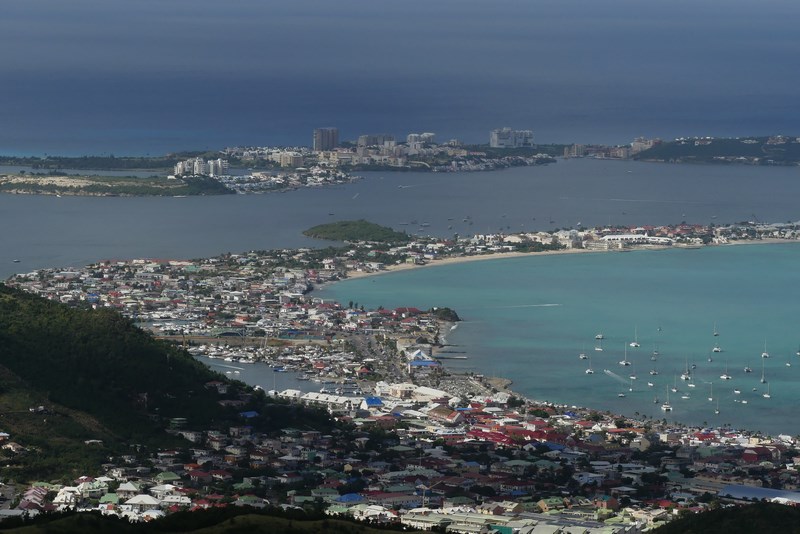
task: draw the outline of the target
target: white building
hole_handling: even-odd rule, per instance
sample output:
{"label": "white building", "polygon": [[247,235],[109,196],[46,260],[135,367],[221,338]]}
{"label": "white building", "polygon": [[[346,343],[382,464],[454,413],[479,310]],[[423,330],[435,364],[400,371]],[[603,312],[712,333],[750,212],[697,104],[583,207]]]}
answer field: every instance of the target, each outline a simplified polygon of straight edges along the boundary
{"label": "white building", "polygon": [[532,130],[513,130],[507,127],[490,131],[490,148],[513,148],[534,147]]}

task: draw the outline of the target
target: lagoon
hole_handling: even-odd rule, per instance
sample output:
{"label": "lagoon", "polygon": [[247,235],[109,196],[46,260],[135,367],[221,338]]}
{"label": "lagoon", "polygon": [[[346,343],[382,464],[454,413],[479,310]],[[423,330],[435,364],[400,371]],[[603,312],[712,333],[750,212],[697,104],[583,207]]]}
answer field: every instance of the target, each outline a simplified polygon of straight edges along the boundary
{"label": "lagoon", "polygon": [[782,221],[799,219],[796,201],[800,196],[800,167],[702,166],[576,159],[543,166],[515,168],[502,171],[467,173],[365,173],[363,180],[340,186],[304,189],[278,194],[174,198],[168,197],[112,198],[0,195],[0,251],[0,278],[38,268],[80,266],[100,260],[143,257],[187,259],[241,251],[293,247],[321,247],[329,243],[304,237],[302,231],[314,225],[337,220],[362,218],[415,234],[446,235],[553,229],[578,225],[632,225],[665,224],[681,222],[722,223],[746,220]]}

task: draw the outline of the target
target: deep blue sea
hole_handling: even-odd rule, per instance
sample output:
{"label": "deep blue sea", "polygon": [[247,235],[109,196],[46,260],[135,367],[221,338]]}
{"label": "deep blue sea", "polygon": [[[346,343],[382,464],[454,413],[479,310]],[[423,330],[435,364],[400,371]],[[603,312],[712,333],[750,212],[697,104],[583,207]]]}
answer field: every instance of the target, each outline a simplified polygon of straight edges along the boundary
{"label": "deep blue sea", "polygon": [[[640,251],[512,258],[432,267],[340,282],[314,294],[344,302],[352,300],[368,307],[394,307],[411,303],[418,307],[452,306],[464,320],[446,338],[469,359],[445,361],[448,367],[513,379],[513,389],[531,398],[634,415],[638,414],[697,424],[730,425],[776,433],[800,434],[795,411],[800,398],[800,341],[800,289],[795,268],[800,260],[800,244],[730,246],[689,250]],[[679,377],[688,367],[694,366],[694,389]],[[675,410],[665,414],[653,400],[668,400]],[[763,398],[767,386],[760,381],[763,364],[771,398]],[[594,338],[599,332],[606,338],[599,343]],[[596,372],[590,376],[584,372],[589,366]],[[720,378],[724,373],[734,377],[729,381]],[[627,357],[632,366],[620,366]],[[769,358],[760,357],[766,346]],[[636,339],[641,347],[628,346]],[[592,359],[580,360],[580,352]],[[677,385],[678,392],[667,391]]]}
{"label": "deep blue sea", "polygon": [[265,2],[258,0],[141,0],[131,4],[98,0],[6,0],[0,4],[0,58],[3,68],[0,89],[0,154],[160,154],[175,150],[217,148],[238,144],[310,145],[312,128],[337,125],[344,140],[366,133],[435,132],[441,141],[456,137],[469,142],[487,142],[489,129],[505,126],[534,130],[537,142],[624,143],[639,135],[667,138],[696,135],[799,134],[800,108],[796,94],[800,71],[794,67],[800,43],[800,4],[791,0],[700,2],[685,0],[643,2],[635,0],[551,1],[410,0],[401,2],[302,0]]}

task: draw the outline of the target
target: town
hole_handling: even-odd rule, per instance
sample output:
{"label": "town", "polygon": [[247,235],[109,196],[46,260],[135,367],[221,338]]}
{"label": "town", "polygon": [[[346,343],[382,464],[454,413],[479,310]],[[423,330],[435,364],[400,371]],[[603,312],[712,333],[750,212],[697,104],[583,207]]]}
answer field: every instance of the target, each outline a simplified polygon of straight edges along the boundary
{"label": "town", "polygon": [[[1,516],[27,515],[58,509],[94,510],[143,521],[176,511],[225,506],[280,507],[418,529],[444,529],[449,532],[533,532],[566,528],[626,533],[641,532],[686,513],[764,499],[800,504],[797,443],[791,436],[770,437],[729,428],[691,428],[636,415],[632,417],[526,399],[507,388],[509,381],[447,371],[447,359],[460,357],[446,342],[447,333],[459,319],[456,311],[444,307],[422,310],[412,307],[367,310],[355,303],[333,303],[316,297],[311,289],[321,284],[405,266],[433,265],[446,259],[565,249],[616,250],[645,247],[690,246],[770,239],[797,240],[796,225],[752,222],[726,226],[680,225],[657,227],[577,229],[509,235],[478,235],[454,238],[414,237],[404,244],[353,242],[337,248],[257,251],[198,260],[107,260],[79,269],[44,269],[12,277],[6,284],[73,306],[114,308],[157,336],[177,343],[193,354],[230,363],[227,377],[205,384],[227,406],[244,405],[243,396],[250,395],[233,370],[249,365],[270,365],[274,373],[291,372],[308,388],[262,391],[279,402],[324,409],[338,426],[330,433],[283,427],[270,435],[253,432],[246,419],[258,415],[242,411],[240,427],[197,428],[184,418],[170,420],[170,432],[186,439],[186,448],[114,458],[97,471],[66,484],[34,483]],[[25,457],[26,444],[0,433],[4,454]],[[47,406],[30,407],[46,413]]]}

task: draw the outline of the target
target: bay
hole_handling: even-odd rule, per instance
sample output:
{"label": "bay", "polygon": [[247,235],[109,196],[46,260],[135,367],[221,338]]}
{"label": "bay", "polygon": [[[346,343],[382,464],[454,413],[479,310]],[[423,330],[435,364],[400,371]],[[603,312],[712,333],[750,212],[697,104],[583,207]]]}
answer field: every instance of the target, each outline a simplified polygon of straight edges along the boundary
{"label": "bay", "polygon": [[[800,244],[718,246],[692,250],[641,251],[524,257],[432,267],[340,282],[315,293],[319,296],[345,302],[352,300],[367,307],[413,305],[421,308],[452,306],[464,320],[446,339],[466,353],[467,360],[446,360],[446,365],[454,369],[511,378],[515,390],[531,398],[572,405],[580,405],[630,415],[639,414],[687,423],[723,425],[796,435],[800,430],[794,412],[800,397],[800,338],[797,325],[800,309],[800,294],[795,267],[800,259]],[[694,389],[678,376],[695,364]],[[668,394],[674,411],[664,414],[654,399],[664,402]],[[772,399],[763,398],[767,385],[760,383],[762,363]],[[603,352],[594,351],[598,331],[604,334]],[[581,351],[591,357],[590,361],[578,359]],[[654,349],[659,351],[656,362],[650,359]],[[733,376],[733,380],[720,379],[725,372]],[[641,347],[628,346],[636,337]],[[627,357],[632,367],[619,365]],[[676,385],[679,391],[671,394],[667,389]],[[761,358],[766,345],[770,358]],[[594,375],[583,372],[591,364]],[[718,342],[722,352],[711,351]],[[714,414],[718,401],[721,414]],[[716,325],[719,337],[712,336]]]}

